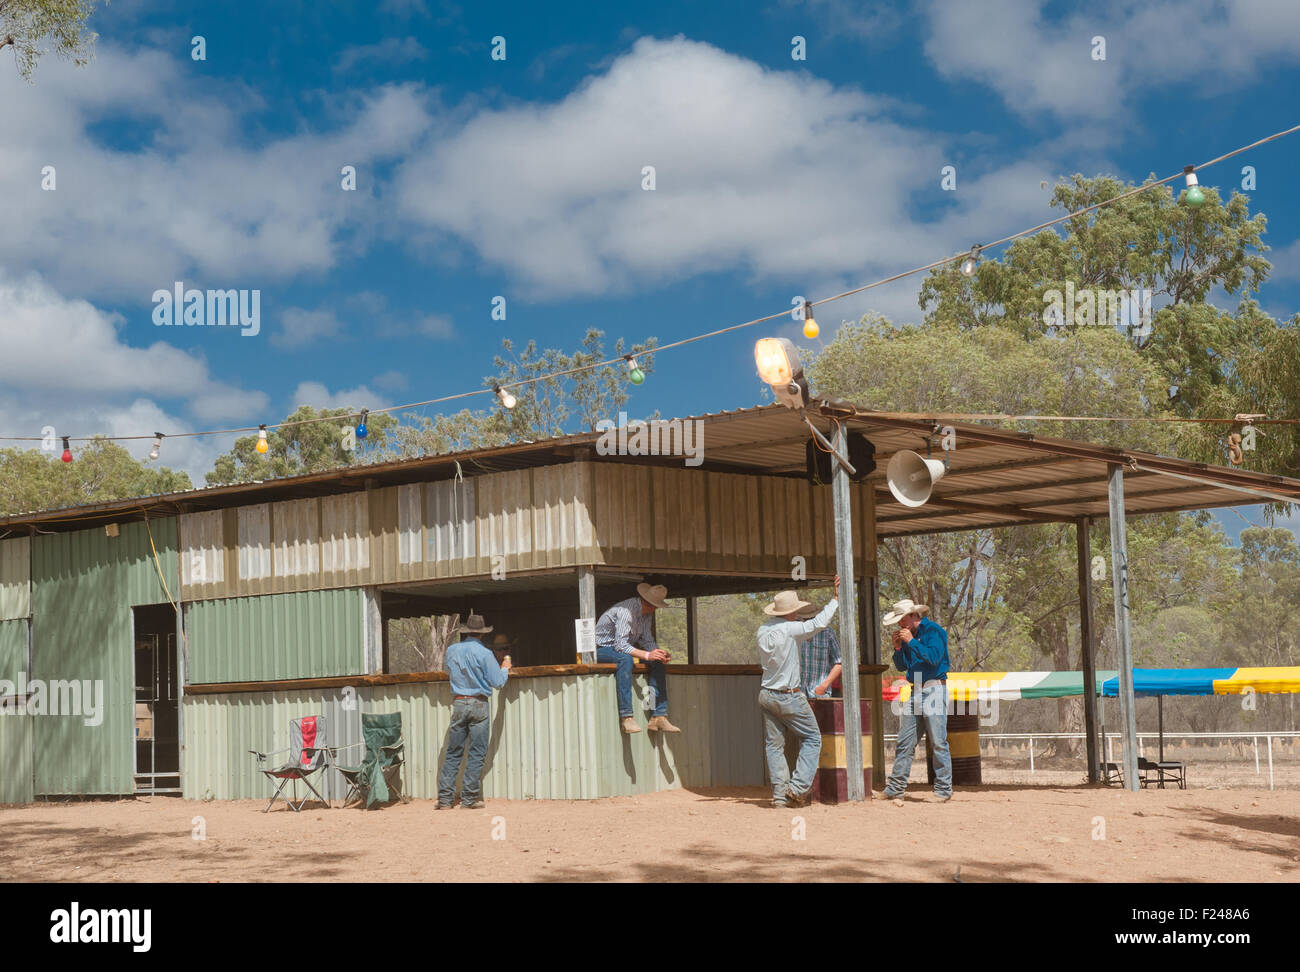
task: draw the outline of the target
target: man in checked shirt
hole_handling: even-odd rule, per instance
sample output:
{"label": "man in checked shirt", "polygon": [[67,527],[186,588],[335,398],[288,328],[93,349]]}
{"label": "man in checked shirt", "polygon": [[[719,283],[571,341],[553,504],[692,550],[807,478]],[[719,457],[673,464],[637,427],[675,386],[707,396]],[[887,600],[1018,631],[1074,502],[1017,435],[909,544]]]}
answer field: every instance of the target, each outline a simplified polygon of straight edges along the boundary
{"label": "man in checked shirt", "polygon": [[642,731],[633,716],[632,695],[632,676],[635,659],[643,661],[649,669],[649,681],[654,694],[655,706],[647,727],[651,731],[674,733],[682,731],[668,721],[665,664],[671,657],[669,652],[659,648],[653,636],[652,625],[654,610],[666,606],[667,590],[665,586],[640,583],[637,587],[637,596],[616,603],[601,615],[596,624],[597,663],[616,663],[616,687],[619,713],[623,733],[630,734]]}
{"label": "man in checked shirt", "polygon": [[[805,695],[809,698],[840,698],[842,693],[838,683],[842,673],[842,659],[838,638],[832,627],[825,627],[815,632],[809,640],[799,642],[801,682]],[[816,616],[821,609],[813,603],[799,614],[800,620],[808,620]]]}

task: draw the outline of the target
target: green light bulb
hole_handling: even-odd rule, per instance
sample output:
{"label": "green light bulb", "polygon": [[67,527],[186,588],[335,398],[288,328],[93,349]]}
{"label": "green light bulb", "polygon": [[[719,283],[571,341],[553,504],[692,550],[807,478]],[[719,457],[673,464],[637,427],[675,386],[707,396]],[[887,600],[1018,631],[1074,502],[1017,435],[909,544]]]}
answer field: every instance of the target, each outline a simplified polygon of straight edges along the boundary
{"label": "green light bulb", "polygon": [[1187,189],[1184,197],[1186,204],[1192,207],[1198,207],[1204,203],[1205,199],[1205,195],[1202,189],[1197,185],[1193,185]]}
{"label": "green light bulb", "polygon": [[632,383],[636,385],[639,385],[643,383],[645,379],[645,374],[639,367],[633,366],[629,373],[629,378]]}

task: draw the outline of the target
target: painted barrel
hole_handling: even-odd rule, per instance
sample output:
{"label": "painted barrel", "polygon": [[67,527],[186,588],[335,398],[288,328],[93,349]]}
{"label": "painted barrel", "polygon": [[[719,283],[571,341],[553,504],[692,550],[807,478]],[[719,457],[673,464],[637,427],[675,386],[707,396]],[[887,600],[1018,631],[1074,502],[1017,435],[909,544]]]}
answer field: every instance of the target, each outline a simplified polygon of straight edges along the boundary
{"label": "painted barrel", "polygon": [[[848,801],[848,782],[847,757],[845,745],[843,700],[839,698],[825,699],[809,698],[809,702],[821,732],[822,744],[818,770],[814,775],[811,791],[814,799],[821,803],[834,804]],[[860,714],[862,730],[863,783],[865,795],[870,799],[872,779],[871,699],[863,697],[860,701]]]}
{"label": "painted barrel", "polygon": [[[982,782],[979,733],[979,715],[975,713],[965,714],[949,714],[947,718],[947,736],[952,765],[952,781],[954,786],[978,785]],[[932,785],[935,779],[931,741],[927,732],[926,740],[927,775]],[[956,708],[960,709],[964,706],[959,701]]]}

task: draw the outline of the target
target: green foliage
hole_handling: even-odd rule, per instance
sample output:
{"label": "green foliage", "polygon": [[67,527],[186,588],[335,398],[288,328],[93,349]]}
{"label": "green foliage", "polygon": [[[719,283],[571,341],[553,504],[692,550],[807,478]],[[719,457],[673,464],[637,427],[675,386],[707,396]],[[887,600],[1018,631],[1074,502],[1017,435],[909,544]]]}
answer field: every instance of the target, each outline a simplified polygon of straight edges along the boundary
{"label": "green foliage", "polygon": [[[389,414],[371,414],[367,420],[368,437],[364,440],[358,439],[354,450],[344,450],[344,429],[356,427],[360,410],[345,408],[319,410],[305,404],[286,417],[283,428],[268,429],[268,452],[260,455],[256,450],[257,434],[238,438],[230,451],[218,457],[211,472],[206,475],[208,485],[247,482],[307,474],[364,463],[369,455],[383,452],[387,445],[388,433],[398,421]],[[335,421],[316,421],[326,417]]]}
{"label": "green foliage", "polygon": [[93,0],[0,0],[0,49],[11,45],[14,49],[17,67],[22,77],[30,82],[38,60],[44,53],[52,53],[83,67],[91,58],[97,35],[87,29],[87,22],[93,10]]}
{"label": "green foliage", "polygon": [[[1160,371],[1117,332],[1108,328],[1084,328],[1052,340],[1025,341],[1007,328],[991,327],[965,332],[941,326],[896,328],[879,316],[869,316],[857,323],[843,326],[833,341],[805,368],[817,393],[850,400],[865,408],[888,411],[1088,415],[1142,415],[1153,397],[1163,397],[1164,385]],[[1014,427],[1042,435],[1163,451],[1172,440],[1164,427],[1154,423],[1067,422],[1024,422]]]}
{"label": "green foliage", "polygon": [[[1173,306],[1201,303],[1216,286],[1231,294],[1256,292],[1267,278],[1270,264],[1262,257],[1265,217],[1249,215],[1247,197],[1235,192],[1225,205],[1213,188],[1206,188],[1206,203],[1195,209],[1179,204],[1167,187],[1161,187],[1073,218],[1065,223],[1063,235],[1052,228],[1010,243],[1001,259],[984,260],[972,279],[961,274],[956,263],[933,270],[920,287],[919,306],[929,309],[927,323],[964,329],[1000,323],[1022,337],[1040,336],[1052,330],[1043,318],[1045,290],[1063,290],[1068,280],[1077,289],[1129,290],[1142,287]],[[1108,177],[1087,178],[1077,175],[1055,187],[1051,205],[1068,213],[1109,200],[1134,187]],[[1135,344],[1146,340],[1134,333]],[[1075,330],[1071,322],[1063,330]]]}
{"label": "green foliage", "polygon": [[452,415],[429,416],[415,413],[405,413],[401,416],[404,421],[388,430],[385,448],[376,454],[376,461],[444,454],[450,452],[504,445],[510,441],[509,423],[502,410],[474,411],[466,409]]}
{"label": "green foliage", "polygon": [[[570,431],[571,418],[583,430],[593,432],[601,419],[617,420],[617,413],[627,401],[628,368],[620,362],[576,374],[545,378],[511,390],[519,400],[517,406],[508,413],[509,436],[513,440],[533,440],[552,437]],[[535,341],[531,341],[515,356],[512,340],[502,340],[504,355],[498,355],[493,361],[499,372],[492,381],[503,385],[591,366],[606,359],[600,330],[588,329],[580,349],[570,354],[554,349],[538,352]],[[653,338],[627,349],[621,337],[616,344],[611,358],[634,353],[642,370],[648,377],[653,371],[653,350],[658,342]]]}
{"label": "green foliage", "polygon": [[181,491],[193,488],[189,476],[166,467],[153,467],[135,460],[125,448],[108,440],[96,439],[74,448],[74,461],[66,464],[60,460],[61,452],[52,454],[33,449],[0,449],[0,510],[7,514],[101,503],[124,498],[146,496]]}

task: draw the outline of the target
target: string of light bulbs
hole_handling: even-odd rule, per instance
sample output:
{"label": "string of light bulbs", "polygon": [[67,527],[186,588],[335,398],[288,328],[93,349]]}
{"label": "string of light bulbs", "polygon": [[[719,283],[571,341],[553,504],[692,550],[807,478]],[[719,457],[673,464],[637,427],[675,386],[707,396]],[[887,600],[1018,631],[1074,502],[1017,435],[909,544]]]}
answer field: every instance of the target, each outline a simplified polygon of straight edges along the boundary
{"label": "string of light bulbs", "polygon": [[[1196,209],[1206,200],[1195,173],[1265,144],[1300,131],[1298,124],[1240,147],[1198,165],[1185,165],[1182,170],[1169,176],[1137,186],[1125,192],[986,244],[975,244],[969,249],[818,300],[804,300],[801,307],[805,336],[813,340],[821,332],[811,308],[862,293],[866,291],[920,273],[958,262],[961,274],[973,278],[983,252],[1162,186],[1184,177],[1186,186],[1181,202]],[[633,352],[594,363],[505,383],[412,403],[362,410],[353,434],[363,441],[368,435],[367,417],[372,413],[381,414],[439,404],[491,393],[507,411],[516,407],[519,400],[510,390],[623,363],[627,366],[630,383],[641,385],[646,377]],[[149,435],[119,435],[62,436],[63,462],[72,462],[71,441],[131,441],[153,438],[149,459],[158,459],[164,439],[257,432],[256,452],[264,455],[269,449],[267,428],[281,429],[338,421],[341,415],[246,427]],[[983,413],[980,418],[1025,421],[1148,421],[1240,424],[1241,417],[1227,418],[1129,417],[1103,416],[1007,416]],[[642,355],[656,354],[781,318],[790,313],[788,309],[643,350]],[[3,441],[45,441],[47,436],[0,436]],[[1300,424],[1300,419],[1265,419],[1256,424]],[[913,413],[887,413],[894,417],[934,418],[940,415]]]}

